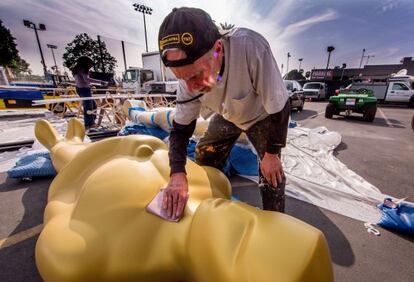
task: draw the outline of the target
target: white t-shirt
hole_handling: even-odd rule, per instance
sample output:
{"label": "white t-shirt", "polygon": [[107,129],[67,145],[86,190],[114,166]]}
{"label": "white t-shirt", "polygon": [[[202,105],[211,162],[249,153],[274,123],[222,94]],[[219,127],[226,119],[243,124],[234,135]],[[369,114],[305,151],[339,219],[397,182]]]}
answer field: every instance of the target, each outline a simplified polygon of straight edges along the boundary
{"label": "white t-shirt", "polygon": [[[200,98],[184,104],[177,104],[174,119],[177,123],[187,125],[200,116],[206,118],[214,112],[219,114],[245,131],[254,124],[270,115],[281,111],[287,102],[288,95],[279,70],[268,43],[261,35],[251,30],[243,28],[236,28],[221,38],[224,48],[225,68],[222,79],[210,92],[206,93]],[[189,92],[184,81],[180,80],[177,95],[177,101],[188,101],[198,95]]]}

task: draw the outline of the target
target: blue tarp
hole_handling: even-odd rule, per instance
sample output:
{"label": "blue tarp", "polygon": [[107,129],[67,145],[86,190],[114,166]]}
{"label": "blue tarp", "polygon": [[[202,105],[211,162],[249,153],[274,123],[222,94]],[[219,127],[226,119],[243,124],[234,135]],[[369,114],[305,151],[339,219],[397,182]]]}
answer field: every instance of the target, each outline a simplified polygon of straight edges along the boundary
{"label": "blue tarp", "polygon": [[56,87],[52,84],[48,83],[29,83],[15,82],[11,82],[10,85],[13,86],[30,87],[48,88],[54,88]]}
{"label": "blue tarp", "polygon": [[56,175],[56,172],[51,161],[49,152],[37,152],[23,157],[17,161],[15,166],[7,172],[9,178],[20,178],[54,176]]}
{"label": "blue tarp", "polygon": [[121,131],[117,134],[120,136],[124,136],[134,134],[138,134],[149,135],[154,136],[162,140],[166,138],[169,134],[169,133],[157,127],[152,127],[146,126],[142,124],[136,124],[131,126],[126,126],[120,130]]}
{"label": "blue tarp", "polygon": [[44,99],[41,91],[35,91],[29,90],[31,91],[21,90],[0,90],[0,99],[6,100],[10,99],[17,100],[40,100]]}
{"label": "blue tarp", "polygon": [[377,224],[382,227],[388,229],[400,232],[409,235],[414,236],[414,204],[407,202],[402,202],[391,206],[387,205],[387,202],[392,204],[392,200],[390,198],[386,198],[384,202],[378,205],[378,208],[382,211],[382,216],[380,220]]}
{"label": "blue tarp", "polygon": [[[258,176],[258,162],[256,154],[247,146],[241,145],[236,144],[232,149],[229,157],[223,169],[224,173],[229,176],[235,174],[250,176]],[[168,132],[165,131],[157,127],[147,126],[143,124],[137,124],[130,126],[126,126],[120,131],[119,135],[124,136],[124,135],[137,134],[151,135],[157,137],[162,140],[168,136]],[[187,157],[195,162],[195,151],[196,141],[191,140],[187,148]],[[289,128],[293,128],[297,126],[297,124],[294,120],[289,123]],[[138,110],[144,110],[143,108]]]}

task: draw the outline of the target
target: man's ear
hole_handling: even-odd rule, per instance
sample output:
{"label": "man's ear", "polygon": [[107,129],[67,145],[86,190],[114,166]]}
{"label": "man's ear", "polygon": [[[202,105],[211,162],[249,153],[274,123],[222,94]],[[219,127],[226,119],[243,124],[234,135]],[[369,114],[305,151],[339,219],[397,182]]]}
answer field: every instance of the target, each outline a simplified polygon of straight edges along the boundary
{"label": "man's ear", "polygon": [[221,53],[223,48],[222,43],[220,39],[219,39],[215,42],[214,47],[214,52],[213,54],[214,58],[218,58],[220,53],[220,51]]}

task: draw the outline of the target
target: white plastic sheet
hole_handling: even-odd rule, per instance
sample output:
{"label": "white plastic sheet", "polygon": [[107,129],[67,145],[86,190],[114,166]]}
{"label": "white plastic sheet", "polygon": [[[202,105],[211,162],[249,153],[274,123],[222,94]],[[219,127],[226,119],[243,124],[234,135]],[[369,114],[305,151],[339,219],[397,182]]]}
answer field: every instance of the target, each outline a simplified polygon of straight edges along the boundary
{"label": "white plastic sheet", "polygon": [[333,149],[337,147],[341,141],[341,137],[339,133],[329,131],[324,127],[320,127],[312,129],[297,127],[288,130],[288,143],[286,148],[282,152],[282,158],[287,179],[287,195],[314,204],[318,206],[349,217],[366,222],[377,222],[380,217],[380,213],[376,206],[377,203],[383,201],[385,195],[377,188],[355,173],[333,155]]}

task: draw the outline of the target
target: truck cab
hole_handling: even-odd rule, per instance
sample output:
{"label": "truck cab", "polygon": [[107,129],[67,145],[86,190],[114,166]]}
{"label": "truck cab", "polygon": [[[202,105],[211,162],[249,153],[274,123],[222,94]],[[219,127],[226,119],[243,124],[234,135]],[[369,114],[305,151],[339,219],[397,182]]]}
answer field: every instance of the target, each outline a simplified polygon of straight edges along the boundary
{"label": "truck cab", "polygon": [[414,93],[413,84],[414,82],[407,81],[402,79],[397,80],[393,79],[390,79],[389,82],[387,89],[386,97],[385,101],[396,102],[408,102],[410,106],[410,107],[414,107]]}
{"label": "truck cab", "polygon": [[122,85],[124,89],[129,90],[133,90],[137,93],[147,93],[151,90],[150,87],[150,82],[154,82],[154,73],[152,70],[140,68],[138,67],[131,67],[123,73],[123,81]]}
{"label": "truck cab", "polygon": [[354,83],[350,85],[349,89],[354,90],[364,89],[368,90],[372,90],[379,101],[383,102],[398,103],[408,104],[409,107],[414,107],[414,76],[394,76],[389,78],[383,82],[362,82]]}

